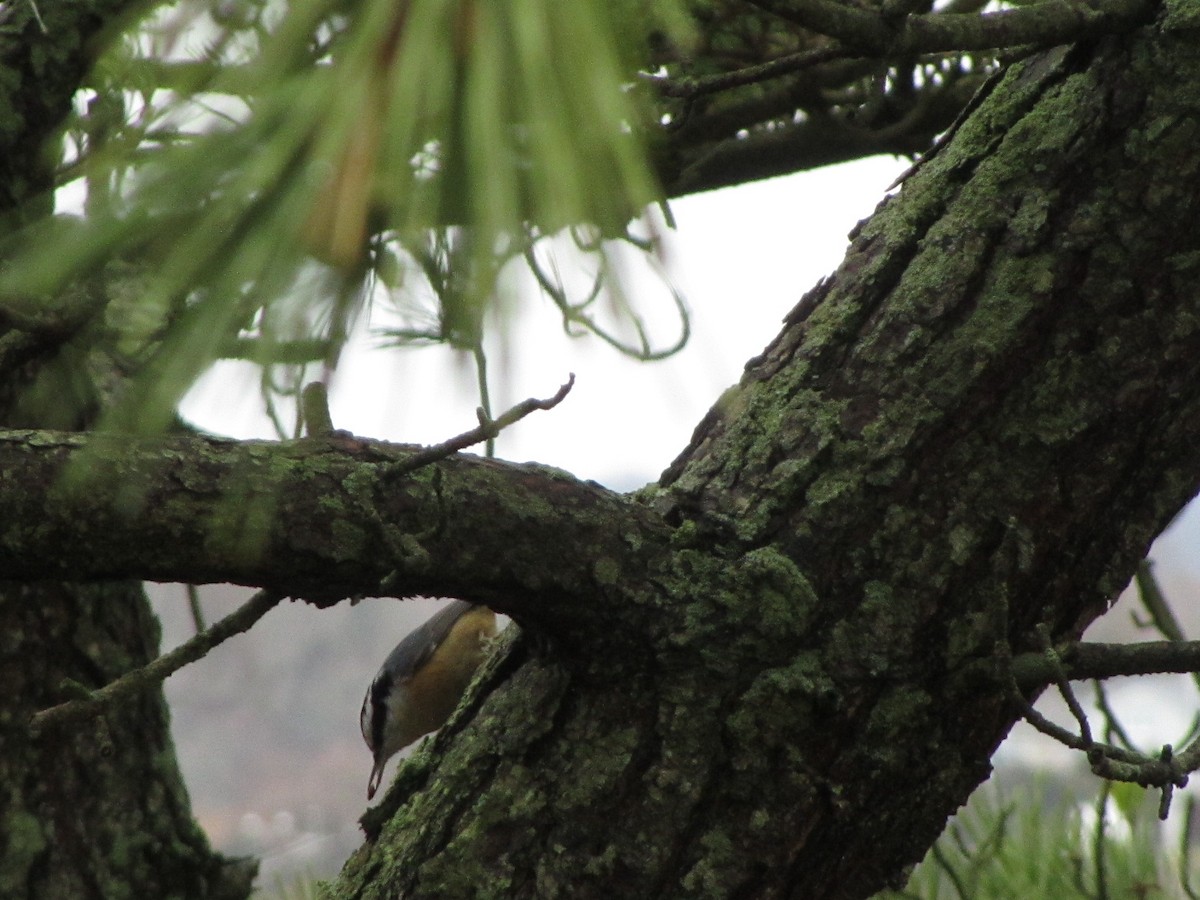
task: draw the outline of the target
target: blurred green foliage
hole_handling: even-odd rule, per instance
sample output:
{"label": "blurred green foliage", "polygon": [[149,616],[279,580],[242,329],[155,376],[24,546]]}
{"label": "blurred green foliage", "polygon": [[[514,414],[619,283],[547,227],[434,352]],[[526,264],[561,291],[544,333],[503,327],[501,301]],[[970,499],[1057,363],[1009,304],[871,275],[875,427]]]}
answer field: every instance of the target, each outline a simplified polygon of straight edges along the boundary
{"label": "blurred green foliage", "polygon": [[[442,343],[481,354],[483,328],[505,262],[526,257],[538,241],[566,229],[582,229],[602,271],[608,242],[625,240],[629,223],[662,198],[648,159],[649,106],[638,70],[652,34],[685,34],[681,6],[659,0],[511,0],[502,4],[477,0],[289,0],[229,0],[213,5],[186,2],[152,7],[102,55],[67,130],[63,180],[87,186],[82,214],[72,209],[4,240],[0,305],[46,305],[82,281],[106,292],[105,275],[115,263],[142,273],[136,311],[123,298],[121,315],[138,334],[107,333],[129,362],[131,344],[139,351],[123,388],[105,395],[111,405],[101,425],[146,433],[169,427],[184,391],[218,358],[248,359],[292,374],[263,376],[270,391],[292,390],[308,365],[331,371],[354,325],[375,306],[394,306],[390,339]],[[413,327],[396,295],[419,284],[432,296],[419,327]],[[633,343],[617,346],[644,357],[654,353],[633,311]],[[568,301],[577,325],[597,322]]]}
{"label": "blurred green foliage", "polygon": [[1194,798],[1179,798],[1168,823],[1157,820],[1158,795],[1136,785],[1103,783],[1097,797],[1090,801],[1070,796],[1060,783],[1043,779],[1005,795],[990,786],[982,787],[953,819],[902,890],[878,893],[875,900],[1012,900],[1016,898],[1046,898],[1050,900],[1125,900],[1129,898],[1198,898],[1190,882],[1197,874],[1189,851],[1193,836]]}

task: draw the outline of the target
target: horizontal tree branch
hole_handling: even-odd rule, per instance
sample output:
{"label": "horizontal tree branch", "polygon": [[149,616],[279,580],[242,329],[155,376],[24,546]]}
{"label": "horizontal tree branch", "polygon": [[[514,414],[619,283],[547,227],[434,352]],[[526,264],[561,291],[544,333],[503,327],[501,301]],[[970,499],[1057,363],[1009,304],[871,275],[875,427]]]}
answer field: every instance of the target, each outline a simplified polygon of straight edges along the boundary
{"label": "horizontal tree branch", "polygon": [[1105,3],[1086,3],[1073,0],[1053,0],[1021,8],[981,14],[933,13],[893,18],[832,0],[752,0],[753,4],[803,28],[837,39],[850,47],[875,55],[904,55],[916,53],[965,52],[1028,45],[1043,47],[1072,42],[1112,31],[1144,18],[1155,6],[1147,0],[1111,0]]}
{"label": "horizontal tree branch", "polygon": [[679,80],[650,75],[649,80],[663,96],[690,99],[792,74],[832,60],[839,59],[851,55],[839,47],[819,47],[790,54],[748,67],[701,78],[684,78]]}
{"label": "horizontal tree branch", "polygon": [[678,196],[716,189],[880,154],[912,155],[925,150],[937,133],[953,120],[953,113],[938,116],[946,107],[940,105],[902,131],[891,129],[872,130],[831,118],[815,118],[769,131],[754,132],[742,138],[729,138],[696,154],[666,183],[669,195]]}
{"label": "horizontal tree branch", "polygon": [[[889,115],[878,121],[867,121],[833,105],[827,90],[816,84],[782,83],[779,89],[700,113],[692,111],[667,138],[674,152],[665,155],[659,172],[669,196],[680,196],[883,153],[910,155],[927,150],[936,135],[948,128],[986,77],[983,71],[948,75],[942,83],[925,83],[913,98],[889,97]],[[843,86],[864,74],[850,68],[841,74]],[[771,129],[758,127],[771,121]]]}
{"label": "horizontal tree branch", "polygon": [[363,595],[449,595],[484,603],[524,620],[573,618],[572,598],[594,597],[617,579],[638,578],[666,533],[652,513],[625,497],[544,466],[512,464],[460,454],[441,459],[412,473],[405,469],[425,448],[365,440],[342,434],[282,443],[229,441],[188,435],[150,439],[119,435],[22,431],[0,433],[0,507],[6,511],[6,527],[0,535],[0,578],[86,580],[129,577],[166,581],[239,583],[321,603]]}
{"label": "horizontal tree branch", "polygon": [[1081,642],[1070,645],[1059,653],[1058,667],[1043,653],[1033,652],[1017,655],[1012,660],[1012,670],[1018,686],[1024,691],[1033,690],[1055,683],[1059,666],[1069,680],[1104,679],[1119,676],[1130,676],[1154,674],[1189,674],[1200,670],[1200,641],[1151,641],[1126,644]]}

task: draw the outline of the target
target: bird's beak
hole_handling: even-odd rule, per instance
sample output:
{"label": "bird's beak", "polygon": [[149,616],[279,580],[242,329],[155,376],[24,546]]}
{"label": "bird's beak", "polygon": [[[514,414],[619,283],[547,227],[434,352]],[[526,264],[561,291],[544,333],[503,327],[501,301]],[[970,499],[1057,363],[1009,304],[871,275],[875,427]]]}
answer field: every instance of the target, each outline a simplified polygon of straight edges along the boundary
{"label": "bird's beak", "polygon": [[376,757],[374,765],[369,779],[367,795],[369,801],[372,799],[377,791],[387,761]]}

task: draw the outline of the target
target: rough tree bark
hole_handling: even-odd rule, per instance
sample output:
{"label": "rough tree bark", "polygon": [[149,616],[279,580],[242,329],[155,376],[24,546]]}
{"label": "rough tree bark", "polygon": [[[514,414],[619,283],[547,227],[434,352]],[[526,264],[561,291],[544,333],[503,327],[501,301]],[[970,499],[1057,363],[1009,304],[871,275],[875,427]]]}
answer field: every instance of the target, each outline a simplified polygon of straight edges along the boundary
{"label": "rough tree bark", "polygon": [[[788,315],[782,332],[716,405],[659,484],[624,498],[545,470],[452,458],[396,480],[394,466],[406,451],[338,439],[269,447],[180,439],[124,450],[88,445],[123,478],[124,490],[63,491],[54,477],[83,438],[11,433],[3,443],[0,500],[45,509],[45,528],[8,527],[0,535],[0,564],[11,578],[46,577],[66,562],[82,577],[153,574],[245,580],[317,598],[355,589],[352,559],[381,560],[359,576],[364,590],[383,581],[398,590],[444,590],[506,610],[526,626],[487,667],[462,712],[400,772],[336,889],[339,896],[726,896],[864,897],[900,877],[989,770],[988,759],[1017,716],[1005,667],[1006,653],[1036,647],[1034,628],[1045,623],[1056,640],[1072,638],[1111,601],[1162,526],[1200,487],[1200,94],[1200,12],[1177,0],[1144,29],[1030,57],[988,86],[950,136],[856,234],[844,265]],[[255,521],[256,558],[229,537],[229,496],[278,497]],[[278,554],[313,560],[291,580],[260,561]],[[146,533],[188,538],[147,548],[129,539]],[[64,554],[63,533],[83,538]]]}

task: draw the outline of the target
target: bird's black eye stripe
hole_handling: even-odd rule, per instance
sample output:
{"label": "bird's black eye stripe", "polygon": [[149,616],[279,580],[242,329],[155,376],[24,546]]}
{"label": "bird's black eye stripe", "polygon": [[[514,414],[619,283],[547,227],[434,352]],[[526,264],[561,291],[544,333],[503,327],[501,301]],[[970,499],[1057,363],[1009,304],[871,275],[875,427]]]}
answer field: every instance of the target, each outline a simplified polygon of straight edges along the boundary
{"label": "bird's black eye stripe", "polygon": [[370,734],[368,738],[370,748],[374,751],[383,745],[384,731],[387,718],[387,711],[386,706],[392,682],[391,676],[386,673],[380,673],[371,686],[369,694],[370,712]]}

